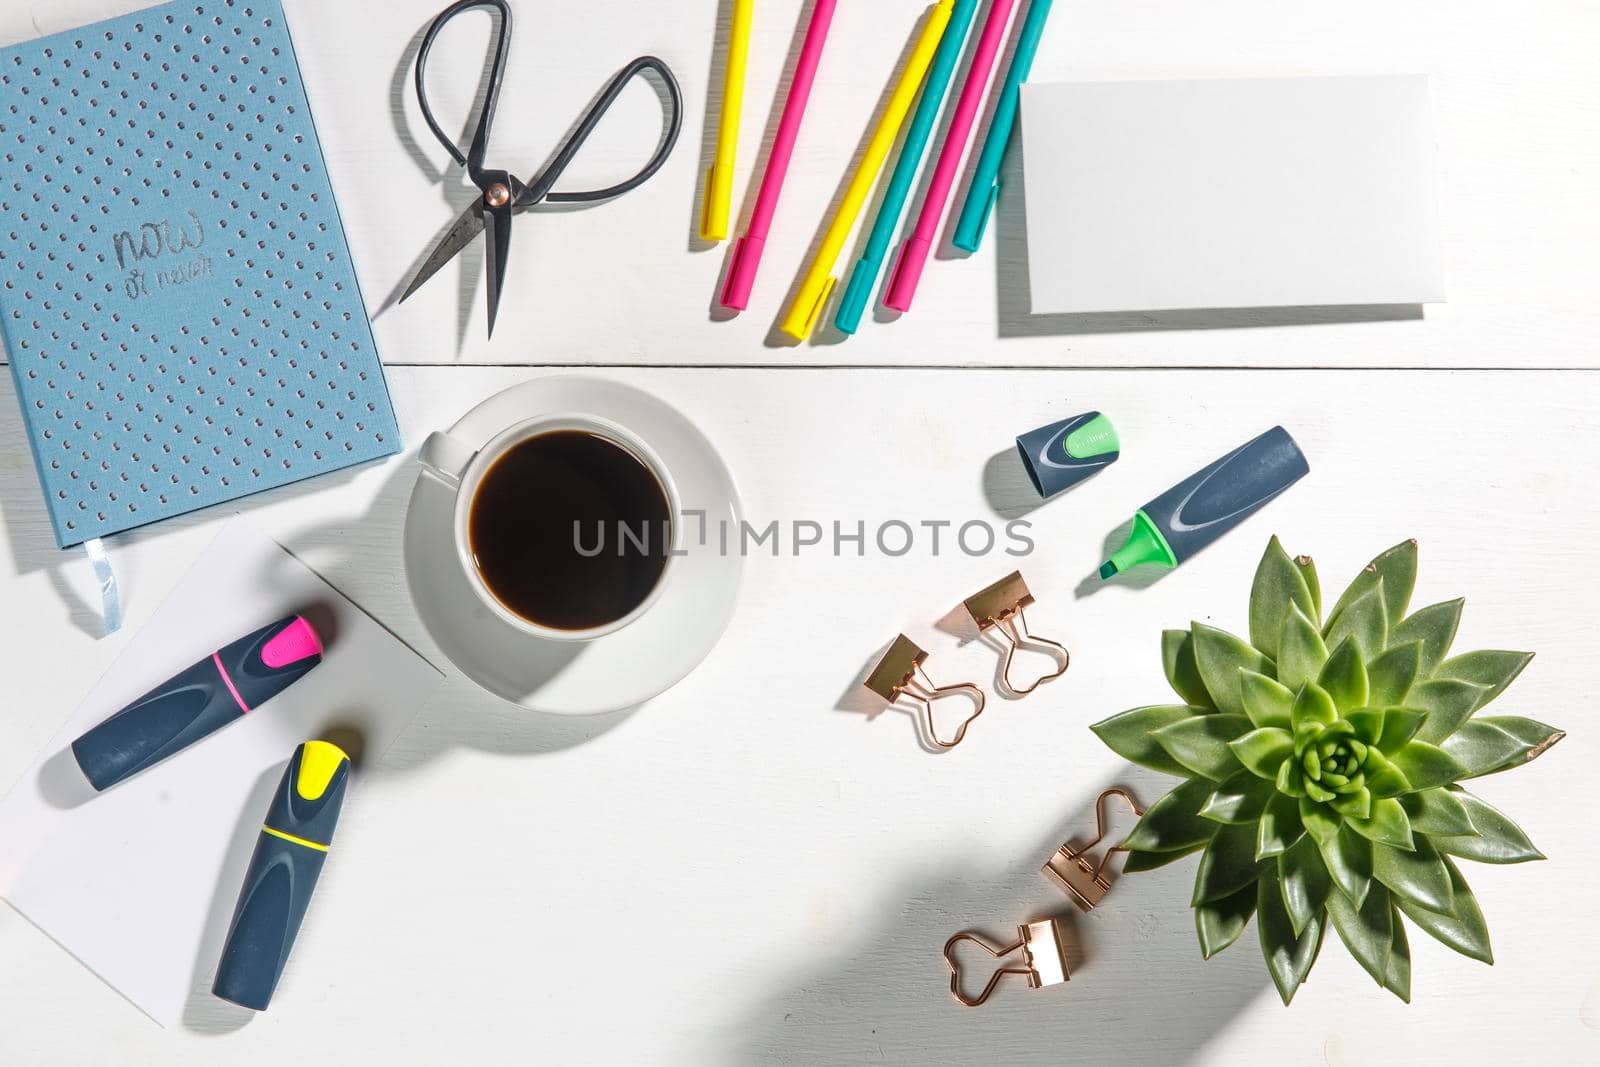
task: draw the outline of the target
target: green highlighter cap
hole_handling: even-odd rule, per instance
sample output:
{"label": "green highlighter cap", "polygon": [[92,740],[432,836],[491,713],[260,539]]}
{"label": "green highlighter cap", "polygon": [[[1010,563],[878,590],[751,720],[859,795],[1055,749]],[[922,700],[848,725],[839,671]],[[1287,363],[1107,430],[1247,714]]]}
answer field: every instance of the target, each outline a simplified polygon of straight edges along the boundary
{"label": "green highlighter cap", "polygon": [[1032,483],[1042,498],[1048,498],[1081,482],[1118,459],[1120,452],[1120,443],[1115,429],[1109,419],[1098,411],[1091,411],[1033,430],[1016,438],[1018,452]]}

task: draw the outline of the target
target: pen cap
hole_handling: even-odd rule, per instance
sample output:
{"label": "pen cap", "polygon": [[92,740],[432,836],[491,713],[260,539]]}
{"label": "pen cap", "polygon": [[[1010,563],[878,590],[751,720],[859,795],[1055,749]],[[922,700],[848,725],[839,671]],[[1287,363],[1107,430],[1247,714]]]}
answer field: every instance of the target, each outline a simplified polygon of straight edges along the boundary
{"label": "pen cap", "polygon": [[238,695],[247,707],[254,708],[271,699],[320,663],[323,650],[317,634],[303,617],[298,615],[280,620],[218,650],[217,657]]}
{"label": "pen cap", "polygon": [[347,786],[350,763],[348,756],[338,746],[326,741],[307,741],[298,747],[271,802],[264,820],[264,826],[326,846],[330,846]]}
{"label": "pen cap", "polygon": [[1120,445],[1115,428],[1107,417],[1097,411],[1089,411],[1026,433],[1016,439],[1018,453],[1033,485],[1041,497],[1048,498],[1077,484],[1119,459]]}
{"label": "pen cap", "polygon": [[349,759],[339,748],[324,741],[310,741],[297,748],[277,789],[256,844],[222,952],[212,990],[215,996],[258,1011],[268,1007],[297,935],[329,848],[348,779]]}

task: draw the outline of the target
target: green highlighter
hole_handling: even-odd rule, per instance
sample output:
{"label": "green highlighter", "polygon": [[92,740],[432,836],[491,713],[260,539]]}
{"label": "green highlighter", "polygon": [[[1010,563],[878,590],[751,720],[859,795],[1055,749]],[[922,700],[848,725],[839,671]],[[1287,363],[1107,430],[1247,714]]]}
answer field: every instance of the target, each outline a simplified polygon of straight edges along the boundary
{"label": "green highlighter", "polygon": [[1120,455],[1120,443],[1115,429],[1109,419],[1098,411],[1089,411],[1031,431],[1018,437],[1016,443],[1019,455],[1034,487],[1043,498],[1049,498],[1081,482],[1116,461]]}
{"label": "green highlighter", "polygon": [[1128,541],[1099,570],[1102,580],[1143,562],[1174,568],[1242,522],[1309,472],[1307,460],[1289,433],[1279,425],[1225,455],[1146,504],[1137,513]]}

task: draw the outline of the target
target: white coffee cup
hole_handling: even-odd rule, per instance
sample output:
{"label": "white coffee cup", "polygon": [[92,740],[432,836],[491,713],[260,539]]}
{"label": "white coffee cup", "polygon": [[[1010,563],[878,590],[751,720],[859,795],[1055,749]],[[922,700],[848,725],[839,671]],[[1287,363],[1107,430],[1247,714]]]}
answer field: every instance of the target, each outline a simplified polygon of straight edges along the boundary
{"label": "white coffee cup", "polygon": [[[477,450],[446,432],[432,432],[418,452],[424,470],[454,491],[453,541],[458,565],[482,604],[508,624],[529,635],[555,641],[588,641],[619,631],[645,614],[655,604],[673,573],[681,536],[679,499],[673,479],[658,455],[637,435],[611,420],[585,414],[552,414],[526,420],[506,428]],[[624,616],[599,626],[574,630],[544,626],[521,616],[502,602],[489,587],[473,559],[469,527],[472,503],[486,473],[502,455],[533,437],[564,431],[590,433],[629,452],[649,469],[664,493],[668,506],[667,550],[663,569],[650,593]]]}

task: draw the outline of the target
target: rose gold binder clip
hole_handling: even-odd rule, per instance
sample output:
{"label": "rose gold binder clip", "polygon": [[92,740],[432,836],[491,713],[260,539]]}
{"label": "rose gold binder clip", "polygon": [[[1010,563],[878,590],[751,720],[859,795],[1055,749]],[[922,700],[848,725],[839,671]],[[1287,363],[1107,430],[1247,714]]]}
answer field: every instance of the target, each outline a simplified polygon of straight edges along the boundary
{"label": "rose gold binder clip", "polygon": [[[1014,696],[1027,695],[1044,683],[1063,676],[1070,664],[1070,655],[1066,647],[1055,641],[1028,633],[1023,609],[1036,602],[1019,571],[1015,571],[965,600],[964,605],[982,634],[995,630],[1006,644],[1005,659],[1000,671],[999,682]],[[1010,678],[1010,671],[1016,652],[1027,644],[1040,647],[1060,663],[1058,669],[1039,678],[1024,688],[1015,687]]]}
{"label": "rose gold binder clip", "polygon": [[1115,786],[1102,792],[1096,801],[1097,837],[1075,850],[1070,843],[1062,845],[1044,866],[1042,872],[1087,912],[1096,907],[1110,889],[1110,882],[1106,876],[1106,869],[1113,853],[1127,850],[1122,844],[1105,849],[1098,864],[1091,865],[1086,857],[1087,852],[1106,837],[1105,801],[1114,794],[1125,800],[1136,816],[1145,814],[1130,792]]}
{"label": "rose gold binder clip", "polygon": [[[921,667],[929,655],[907,637],[900,633],[868,676],[863,686],[889,704],[895,704],[903,697],[922,706],[922,719],[929,738],[940,748],[953,748],[963,740],[968,727],[984,710],[985,696],[976,685],[965,683],[936,687]],[[951,741],[941,740],[936,731],[933,716],[933,701],[965,692],[975,698],[975,709],[961,724]]]}
{"label": "rose gold binder clip", "polygon": [[[974,1007],[984,1004],[1004,977],[1012,975],[1024,978],[1031,989],[1067,982],[1070,978],[1066,948],[1061,923],[1052,917],[1018,926],[1018,940],[1007,946],[999,946],[972,932],[964,931],[953,936],[945,943],[944,956],[951,973],[950,986],[952,995],[965,1006]],[[971,999],[961,991],[960,969],[952,954],[954,946],[964,940],[973,942],[997,960],[1021,951],[1021,965],[1002,966],[992,974],[980,995]]]}

